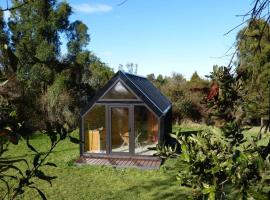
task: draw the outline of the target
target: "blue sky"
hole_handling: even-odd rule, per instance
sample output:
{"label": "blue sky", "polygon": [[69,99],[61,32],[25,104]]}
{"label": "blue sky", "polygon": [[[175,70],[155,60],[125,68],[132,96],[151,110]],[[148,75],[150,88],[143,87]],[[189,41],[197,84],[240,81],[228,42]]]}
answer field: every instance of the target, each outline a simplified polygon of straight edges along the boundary
{"label": "blue sky", "polygon": [[121,6],[117,6],[124,0],[67,0],[75,10],[71,18],[71,20],[82,20],[89,28],[89,33],[91,37],[91,41],[87,48],[92,51],[106,63],[117,71],[119,64],[124,64],[131,62],[138,64],[138,74],[145,75],[152,73],[156,74],[169,75],[173,72],[179,72],[188,79],[195,70],[202,76],[209,74],[214,64],[223,65],[227,65],[231,56],[225,56],[226,51],[233,45],[238,30],[232,32],[226,36],[223,35],[232,28],[242,22],[242,18],[235,15],[246,13],[251,7],[252,1],[240,0],[228,0],[224,1],[210,0],[199,1],[167,0],[129,0]]}

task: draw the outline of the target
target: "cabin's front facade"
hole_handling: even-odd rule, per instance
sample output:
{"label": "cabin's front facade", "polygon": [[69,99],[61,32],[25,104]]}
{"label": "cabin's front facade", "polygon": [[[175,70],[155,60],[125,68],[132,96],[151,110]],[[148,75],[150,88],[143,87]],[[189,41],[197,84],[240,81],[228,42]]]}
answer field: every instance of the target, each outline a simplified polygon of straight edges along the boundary
{"label": "cabin's front facade", "polygon": [[154,152],[150,147],[155,147],[159,143],[165,143],[169,133],[171,132],[171,111],[172,107],[170,101],[164,96],[160,92],[150,81],[143,77],[119,71],[115,75],[92,99],[85,109],[81,112],[80,137],[83,142],[80,147],[80,152],[81,156],[94,156],[98,157],[123,156],[133,157],[138,156],[152,156]]}

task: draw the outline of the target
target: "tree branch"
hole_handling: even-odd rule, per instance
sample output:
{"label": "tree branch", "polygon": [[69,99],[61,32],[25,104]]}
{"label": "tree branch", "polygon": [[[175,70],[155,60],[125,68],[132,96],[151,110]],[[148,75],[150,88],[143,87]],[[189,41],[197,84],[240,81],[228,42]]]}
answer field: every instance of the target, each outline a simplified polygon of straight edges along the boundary
{"label": "tree branch", "polygon": [[26,1],[22,1],[24,2],[16,6],[8,7],[8,4],[7,7],[4,9],[0,9],[0,11],[4,12],[5,11],[10,11],[15,10],[19,8],[24,6],[30,2],[31,1],[25,0]]}
{"label": "tree branch", "polygon": [[123,1],[118,4],[117,5],[117,6],[121,6],[127,2],[129,0],[125,0]]}

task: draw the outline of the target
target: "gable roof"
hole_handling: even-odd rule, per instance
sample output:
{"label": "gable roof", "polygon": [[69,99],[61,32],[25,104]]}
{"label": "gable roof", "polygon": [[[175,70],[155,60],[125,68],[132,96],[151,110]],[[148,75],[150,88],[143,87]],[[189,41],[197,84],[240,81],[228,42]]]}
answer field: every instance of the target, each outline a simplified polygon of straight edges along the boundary
{"label": "gable roof", "polygon": [[145,77],[127,73],[122,71],[118,71],[111,80],[108,81],[102,89],[97,92],[97,93],[91,100],[86,107],[82,110],[81,114],[82,116],[86,114],[95,102],[99,100],[99,99],[114,83],[120,79],[146,104],[150,107],[153,112],[160,117],[161,116],[167,113],[171,107],[171,103],[153,84]]}

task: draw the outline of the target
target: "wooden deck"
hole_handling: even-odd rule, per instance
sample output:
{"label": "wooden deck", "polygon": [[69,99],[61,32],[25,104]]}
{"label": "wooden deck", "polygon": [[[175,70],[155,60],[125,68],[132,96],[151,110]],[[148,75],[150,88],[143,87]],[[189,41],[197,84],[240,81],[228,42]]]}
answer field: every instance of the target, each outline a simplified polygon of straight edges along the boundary
{"label": "wooden deck", "polygon": [[159,168],[161,164],[161,159],[157,158],[131,158],[111,157],[93,157],[81,156],[76,162],[76,164],[80,165],[83,164],[95,165],[106,166],[111,166],[119,168],[129,168],[148,169],[159,169]]}

